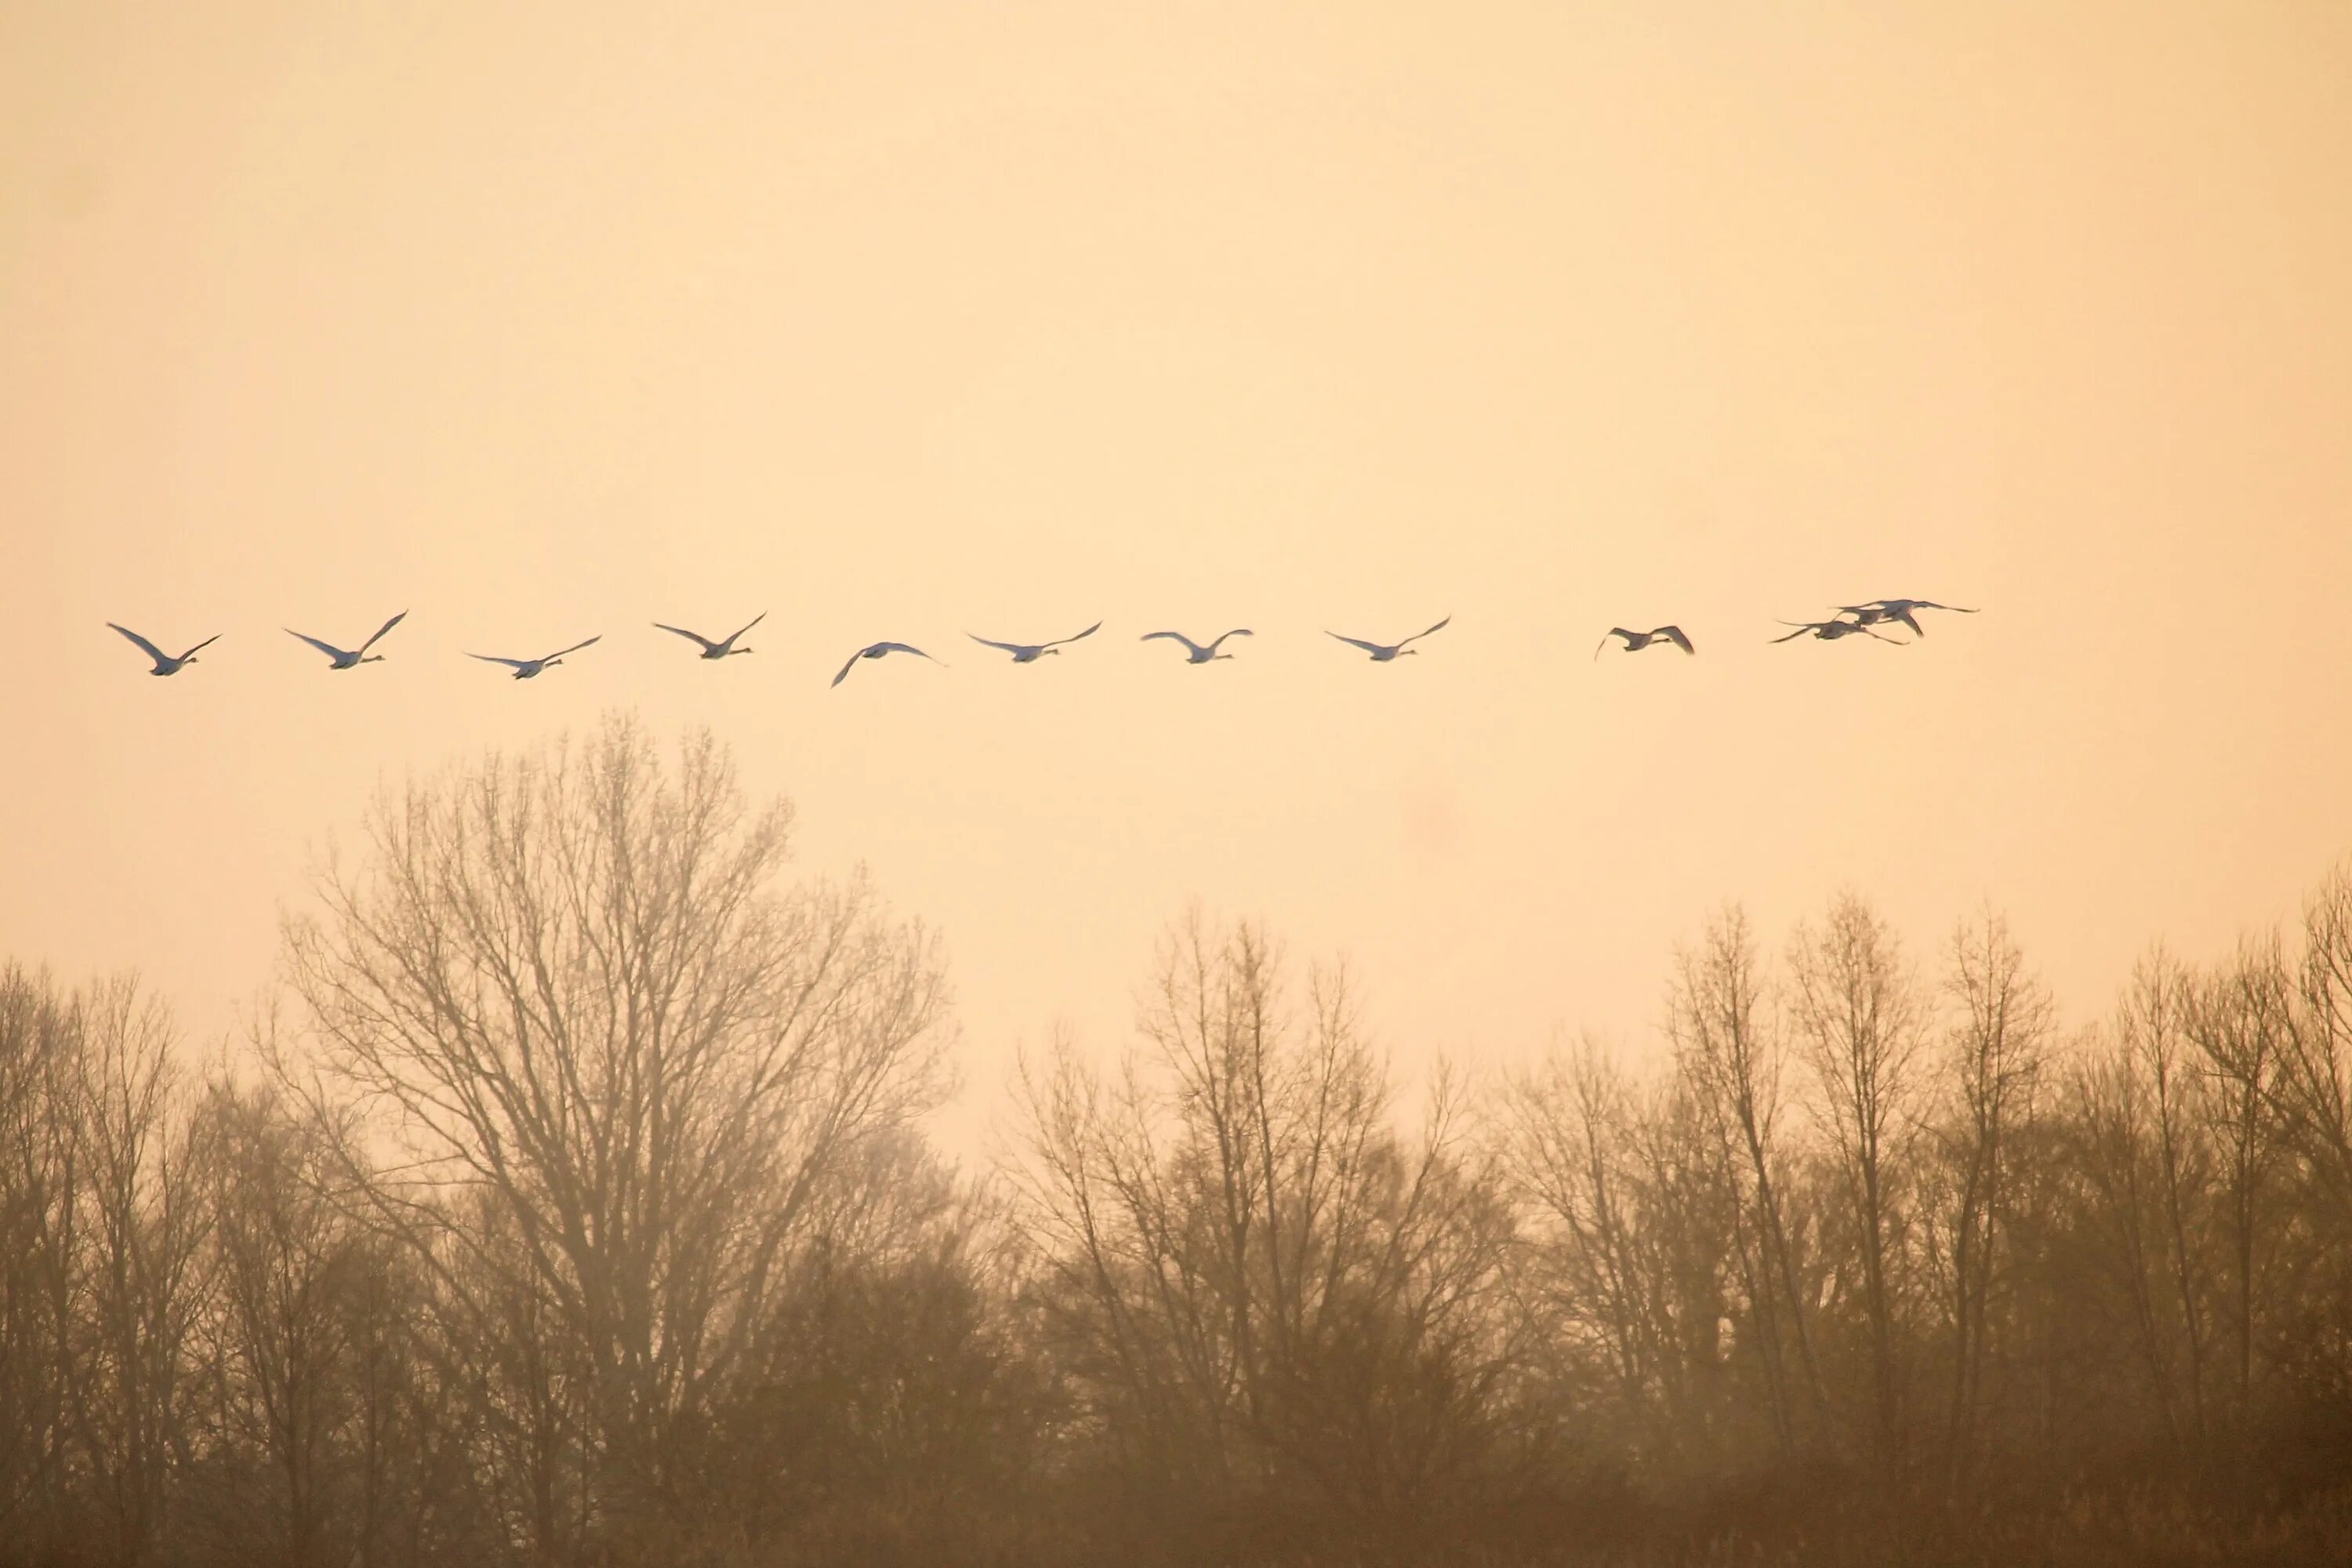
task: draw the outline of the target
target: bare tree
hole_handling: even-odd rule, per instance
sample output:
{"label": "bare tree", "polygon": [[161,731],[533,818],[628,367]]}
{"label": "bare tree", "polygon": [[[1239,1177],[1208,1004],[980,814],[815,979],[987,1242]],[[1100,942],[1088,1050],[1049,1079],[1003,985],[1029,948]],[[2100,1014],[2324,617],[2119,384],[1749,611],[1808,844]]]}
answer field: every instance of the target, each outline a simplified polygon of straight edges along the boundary
{"label": "bare tree", "polygon": [[1108,1082],[1064,1043],[1048,1064],[1024,1068],[1021,1157],[1011,1171],[1039,1259],[1042,1318],[1103,1427],[1131,1446],[1129,1464],[1183,1496],[1255,1510],[1264,1522],[1311,1498],[1320,1531],[1343,1531],[1358,1551],[1403,1550],[1456,1515],[1518,1450],[1512,1375],[1521,1358],[1501,1283],[1511,1226],[1492,1170],[1466,1140],[1460,1098],[1442,1073],[1414,1141],[1391,1124],[1389,1075],[1363,1042],[1342,975],[1328,971],[1311,979],[1304,1023],[1290,1016],[1282,965],[1272,945],[1249,925],[1213,933],[1196,914],[1168,940],[1138,1013],[1141,1044]]}
{"label": "bare tree", "polygon": [[321,912],[289,923],[289,972],[312,1020],[318,1077],[281,1054],[280,1070],[331,1122],[362,1127],[399,1152],[381,1171],[350,1173],[383,1222],[463,1300],[469,1319],[546,1340],[516,1349],[527,1389],[574,1364],[587,1390],[597,1521],[662,1497],[667,1434],[707,1407],[755,1335],[797,1227],[836,1165],[865,1139],[900,1125],[936,1099],[944,984],[932,940],[918,926],[888,922],[866,883],[777,888],[792,818],[784,804],[747,810],[729,761],[708,734],[690,735],[667,770],[634,722],[615,717],[584,743],[567,740],[381,798],[366,822],[370,858],[357,871],[331,863],[317,881]]}
{"label": "bare tree", "polygon": [[1780,1118],[1783,1043],[1768,1013],[1759,952],[1743,910],[1732,905],[1710,922],[1698,948],[1678,950],[1668,994],[1668,1030],[1678,1070],[1705,1119],[1719,1179],[1728,1195],[1739,1277],[1781,1447],[1792,1452],[1799,1443],[1798,1416],[1784,1342],[1793,1340],[1807,1406],[1817,1428],[1826,1415],[1826,1398],[1809,1321],[1808,1296],[1801,1285],[1781,1181]]}
{"label": "bare tree", "polygon": [[1891,1458],[1899,1454],[1902,1438],[1898,1334],[1901,1198],[1895,1188],[1904,1164],[1900,1144],[1909,1130],[1925,1016],[1917,988],[1892,929],[1856,895],[1836,898],[1821,926],[1799,925],[1790,947],[1793,1024],[1820,1094],[1820,1108],[1853,1222],[1868,1336],[1877,1453]]}
{"label": "bare tree", "polygon": [[2045,986],[2023,970],[2022,956],[2001,917],[1990,910],[1955,931],[1945,989],[1958,1006],[1947,1047],[1956,1128],[1948,1143],[1958,1178],[1950,1223],[1953,1369],[1947,1436],[1952,1484],[1965,1486],[1973,1462],[1986,1387],[1998,1247],[2011,1199],[2015,1135],[2032,1116],[2055,1010]]}
{"label": "bare tree", "polygon": [[2282,1155],[2276,1106],[2280,1064],[2289,1055],[2294,1026],[2294,984],[2276,933],[2241,942],[2235,957],[2196,987],[2188,1028],[2209,1065],[2210,1090],[2203,1099],[2217,1161],[2221,1226],[2227,1237],[2231,1285],[2229,1313],[2239,1415],[2243,1420],[2253,1394],[2258,1308],[2273,1232],[2267,1201]]}

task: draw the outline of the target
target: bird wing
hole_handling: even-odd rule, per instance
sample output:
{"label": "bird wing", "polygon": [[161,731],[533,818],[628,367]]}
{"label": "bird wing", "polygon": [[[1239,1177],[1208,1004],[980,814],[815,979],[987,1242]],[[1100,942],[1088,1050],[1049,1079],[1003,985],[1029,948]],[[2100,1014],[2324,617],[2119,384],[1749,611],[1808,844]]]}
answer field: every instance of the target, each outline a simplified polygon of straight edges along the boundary
{"label": "bird wing", "polygon": [[1593,658],[1596,661],[1600,652],[1605,649],[1606,644],[1611,637],[1624,637],[1630,647],[1637,635],[1621,627],[1612,627],[1601,638],[1597,646]]}
{"label": "bird wing", "polygon": [[1780,637],[1768,640],[1775,644],[1790,640],[1818,629],[1819,623],[1800,624],[1781,622],[1785,626],[1796,626],[1797,629]]}
{"label": "bird wing", "polygon": [[1893,612],[1892,617],[1900,621],[1917,636],[1924,636],[1924,629],[1915,617],[1910,607]]}
{"label": "bird wing", "polygon": [[221,634],[216,634],[188,648],[180,657],[179,661],[184,663],[193,657],[204,647],[217,640]]}
{"label": "bird wing", "polygon": [[1389,651],[1387,645],[1381,645],[1331,632],[1326,634],[1370,653],[1378,653]]}
{"label": "bird wing", "polygon": [[1654,635],[1665,637],[1687,655],[1695,654],[1695,648],[1691,641],[1678,626],[1670,625],[1659,628]]}
{"label": "bird wing", "polygon": [[495,662],[513,668],[520,669],[542,661],[533,660],[521,660],[496,656],[488,656],[468,653],[467,657],[471,657],[487,662]]}
{"label": "bird wing", "polygon": [[762,621],[765,614],[764,610],[752,620],[725,640],[730,647],[733,642]]}
{"label": "bird wing", "polygon": [[714,651],[721,645],[716,644],[696,633],[679,627],[660,623],[653,623],[656,627],[685,637],[698,644],[707,651]]}
{"label": "bird wing", "polygon": [[1419,640],[1449,625],[1451,618],[1450,615],[1423,632],[1402,640],[1395,646],[1401,649],[1415,640]]}
{"label": "bird wing", "polygon": [[1896,639],[1888,637],[1870,627],[1865,626],[1859,629],[1879,640],[1886,641],[1895,646],[1904,646]]}
{"label": "bird wing", "polygon": [[601,640],[601,633],[571,647],[546,656],[537,662],[544,664],[593,645]]}
{"label": "bird wing", "polygon": [[1216,648],[1226,639],[1235,636],[1249,637],[1254,635],[1249,628],[1234,628],[1222,635],[1210,645],[1207,651],[1213,654]]}
{"label": "bird wing", "polygon": [[1915,608],[1927,608],[1942,610],[1957,613],[1979,613],[1979,609],[1948,605],[1929,601],[1919,601],[1915,604]]}
{"label": "bird wing", "polygon": [[290,634],[334,659],[341,660],[357,657],[320,639],[294,631],[290,628],[284,628]]}
{"label": "bird wing", "polygon": [[157,647],[142,636],[115,623],[106,623],[110,628],[115,630],[145,652],[160,666],[173,662]]}
{"label": "bird wing", "polygon": [[834,687],[837,687],[860,659],[866,657],[867,649],[862,648],[851,656],[830,683]]}
{"label": "bird wing", "polygon": [[1195,655],[1212,651],[1216,645],[1212,643],[1206,649],[1181,633],[1173,631],[1159,631],[1143,635],[1139,640],[1170,639],[1178,641]]}
{"label": "bird wing", "polygon": [[[968,637],[978,643],[1018,655],[1031,650],[1029,645],[1015,645],[978,637],[976,634],[966,633]],[[887,645],[894,647],[903,645]]]}
{"label": "bird wing", "polygon": [[1077,641],[1092,635],[1100,628],[1102,622],[1098,621],[1094,625],[1078,634],[1039,646],[1043,647],[1050,647]]}
{"label": "bird wing", "polygon": [[373,644],[404,620],[407,612],[404,610],[389,618],[362,647],[358,651],[358,655],[363,656]]}
{"label": "bird wing", "polygon": [[919,647],[900,642],[885,642],[876,646],[886,651],[901,651],[925,658],[932,662],[944,665],[944,661],[936,658]]}

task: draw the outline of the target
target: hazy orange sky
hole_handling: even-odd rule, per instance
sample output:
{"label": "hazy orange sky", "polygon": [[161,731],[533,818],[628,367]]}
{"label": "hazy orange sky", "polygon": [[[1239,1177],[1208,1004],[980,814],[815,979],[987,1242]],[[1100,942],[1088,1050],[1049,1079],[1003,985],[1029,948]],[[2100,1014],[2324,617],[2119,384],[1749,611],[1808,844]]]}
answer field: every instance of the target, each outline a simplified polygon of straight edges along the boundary
{"label": "hazy orange sky", "polygon": [[[804,867],[868,865],[892,900],[946,934],[977,1118],[1019,1042],[1065,1018],[1098,1044],[1122,1038],[1154,934],[1193,896],[1358,963],[1384,1042],[1517,1061],[1559,1024],[1647,1041],[1671,944],[1736,895],[1771,933],[1853,884],[1925,946],[1990,896],[2080,1017],[2156,932],[2195,952],[2287,912],[2352,834],[2352,9],[2310,4],[1112,5],[113,4],[16,0],[0,9],[0,952],[78,973],[135,963],[202,1037],[266,982],[310,856],[356,823],[375,783],[635,707],[660,731],[707,722],[735,745],[750,789],[797,801]],[[1764,640],[1833,603],[1889,595],[1984,605],[1909,647]],[[279,626],[352,643],[404,607],[385,663],[336,675]],[[706,666],[651,619],[723,633],[764,609],[754,657]],[[1607,626],[1683,624],[1701,652],[1589,658]],[[535,654],[595,632],[604,641],[541,680],[518,684],[460,652]],[[157,681],[108,619],[178,647],[226,634],[181,677]],[[1101,636],[1024,669],[963,638],[1061,637],[1103,616]],[[1322,633],[1397,637],[1452,613],[1423,657],[1375,667]],[[846,653],[877,637],[920,642],[952,668],[891,659],[825,687]],[[1139,632],[1257,630],[1205,669]]]}

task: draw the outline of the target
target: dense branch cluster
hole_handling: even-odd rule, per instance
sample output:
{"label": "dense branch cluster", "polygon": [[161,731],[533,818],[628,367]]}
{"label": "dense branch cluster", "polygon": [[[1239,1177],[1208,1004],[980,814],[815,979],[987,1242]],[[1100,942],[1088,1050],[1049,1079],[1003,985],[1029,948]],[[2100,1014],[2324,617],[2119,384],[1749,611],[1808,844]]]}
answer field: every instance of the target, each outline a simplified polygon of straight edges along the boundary
{"label": "dense branch cluster", "polygon": [[1769,943],[1732,907],[1672,958],[1660,1043],[1639,1069],[1588,1038],[1486,1083],[1444,1068],[1409,1099],[1371,1042],[1344,970],[1293,963],[1264,930],[1192,917],[1172,927],[1139,995],[1134,1044],[1112,1058],[1065,1039],[1023,1063],[999,1168],[962,1176],[923,1145],[916,1121],[944,1092],[945,970],[930,934],[888,915],[867,886],[787,880],[788,813],[748,808],[719,749],[692,738],[670,759],[617,721],[589,741],[488,762],[379,802],[356,865],[330,864],[286,942],[292,1023],[258,1028],[252,1059],[200,1067],[175,1047],[168,1016],[126,978],[70,989],[18,968],[0,975],[0,1562],[112,1564],[1418,1563],[1717,1561],[1752,1546],[1808,1561],[2034,1561],[2025,1542],[2164,1539],[2176,1554],[2267,1530],[2276,1562],[2343,1552],[2352,1464],[2352,867],[2322,880],[2297,927],[2201,964],[2151,948],[2106,1018],[2067,1026],[2000,916],[1981,911],[1922,955],[1853,895]]}

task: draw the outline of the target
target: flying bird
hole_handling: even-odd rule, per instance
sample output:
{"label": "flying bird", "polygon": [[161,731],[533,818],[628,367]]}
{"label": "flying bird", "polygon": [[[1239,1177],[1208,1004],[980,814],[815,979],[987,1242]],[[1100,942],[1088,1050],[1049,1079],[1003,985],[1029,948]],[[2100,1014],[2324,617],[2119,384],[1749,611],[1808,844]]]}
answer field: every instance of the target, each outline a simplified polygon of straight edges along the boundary
{"label": "flying bird", "polygon": [[1022,645],[995,641],[967,633],[971,639],[983,645],[1011,653],[1014,664],[1032,663],[1045,654],[1056,651],[1060,646],[1085,638],[1099,629],[1102,623],[1098,622],[1081,632],[1067,637],[1036,645]]}
{"label": "flying bird", "polygon": [[1175,631],[1159,631],[1145,635],[1138,640],[1171,639],[1181,643],[1188,651],[1188,663],[1197,665],[1219,658],[1229,659],[1235,656],[1217,652],[1223,642],[1234,636],[1248,637],[1254,635],[1248,628],[1236,628],[1224,633],[1206,646],[1195,643],[1182,634]]}
{"label": "flying bird", "polygon": [[593,645],[602,639],[600,634],[558,652],[534,659],[516,659],[476,654],[467,655],[481,660],[502,664],[512,668],[514,679],[528,679],[560,663],[566,655]]}
{"label": "flying bird", "polygon": [[368,649],[404,619],[407,612],[404,610],[389,619],[356,650],[345,650],[315,637],[285,627],[289,633],[329,657],[331,670],[352,669],[363,662],[381,662],[384,656],[369,654]]}
{"label": "flying bird", "polygon": [[878,659],[893,652],[902,652],[921,657],[944,666],[944,662],[910,645],[893,641],[884,641],[869,645],[850,657],[830,684],[836,688],[860,659]]}
{"label": "flying bird", "polygon": [[150,674],[163,678],[174,674],[186,665],[194,662],[196,654],[204,647],[218,638],[219,633],[205,639],[176,658],[167,655],[144,637],[115,623],[105,623],[145,652],[154,663]]}
{"label": "flying bird", "polygon": [[1637,652],[1658,641],[1669,642],[1679,647],[1687,655],[1695,653],[1692,643],[1678,626],[1670,625],[1644,632],[1639,632],[1622,627],[1612,627],[1596,647],[1595,660],[1612,636],[1624,639],[1626,652]]}
{"label": "flying bird", "polygon": [[1423,631],[1391,645],[1382,645],[1327,631],[1327,635],[1367,651],[1373,662],[1389,662],[1404,654],[1418,651],[1410,648],[1410,644],[1430,635],[1450,624],[1450,616]]}
{"label": "flying bird", "polygon": [[1827,623],[1790,623],[1783,621],[1779,624],[1798,627],[1795,631],[1769,641],[1776,644],[1794,639],[1810,632],[1820,640],[1832,640],[1856,634],[1864,635],[1902,647],[1895,639],[1886,637],[1860,622],[1834,620]]}
{"label": "flying bird", "polygon": [[738,654],[747,654],[755,650],[749,647],[738,647],[734,646],[737,640],[765,618],[764,612],[722,641],[714,642],[691,631],[661,623],[653,623],[656,627],[688,639],[699,645],[703,650],[699,658],[708,660],[716,660]]}
{"label": "flying bird", "polygon": [[1889,620],[1899,621],[1918,636],[1924,636],[1924,629],[1915,617],[1914,612],[1920,609],[1933,609],[1971,614],[1979,613],[1977,609],[1945,605],[1935,602],[1912,599],[1883,599],[1867,605],[1838,606],[1843,613],[1855,616],[1857,624],[1865,626]]}

